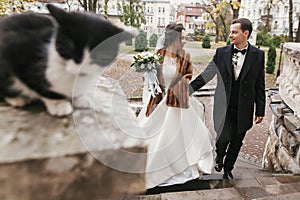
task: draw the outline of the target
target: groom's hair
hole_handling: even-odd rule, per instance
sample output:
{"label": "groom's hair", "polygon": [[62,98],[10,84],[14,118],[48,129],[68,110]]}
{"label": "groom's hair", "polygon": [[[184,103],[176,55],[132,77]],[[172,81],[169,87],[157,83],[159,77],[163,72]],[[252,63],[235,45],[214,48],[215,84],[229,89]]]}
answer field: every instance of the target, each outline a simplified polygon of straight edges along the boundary
{"label": "groom's hair", "polygon": [[165,41],[163,47],[164,45],[164,49],[165,49],[171,45],[178,37],[181,37],[181,33],[184,28],[182,24],[171,23],[167,25],[165,31]]}
{"label": "groom's hair", "polygon": [[241,24],[241,29],[243,32],[247,30],[249,31],[248,40],[251,34],[253,29],[251,21],[247,18],[237,18],[239,19],[234,19],[231,24],[241,23],[239,24]]}

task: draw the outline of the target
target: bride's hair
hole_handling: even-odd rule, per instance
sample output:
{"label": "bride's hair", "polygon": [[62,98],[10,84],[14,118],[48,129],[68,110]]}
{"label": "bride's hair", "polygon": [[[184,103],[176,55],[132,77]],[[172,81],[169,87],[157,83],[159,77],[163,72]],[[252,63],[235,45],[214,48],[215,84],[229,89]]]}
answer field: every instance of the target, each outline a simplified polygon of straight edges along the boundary
{"label": "bride's hair", "polygon": [[171,23],[167,25],[165,31],[165,40],[163,45],[163,49],[165,49],[171,45],[178,37],[181,37],[181,33],[184,28],[182,24]]}

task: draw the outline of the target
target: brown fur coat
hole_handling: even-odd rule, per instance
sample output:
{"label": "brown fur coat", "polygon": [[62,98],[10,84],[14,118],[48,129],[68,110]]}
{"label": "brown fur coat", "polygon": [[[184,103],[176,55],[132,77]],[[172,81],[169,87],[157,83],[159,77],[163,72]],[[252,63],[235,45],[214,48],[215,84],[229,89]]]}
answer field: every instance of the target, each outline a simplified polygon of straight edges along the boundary
{"label": "brown fur coat", "polygon": [[[189,107],[188,97],[189,99],[189,82],[192,77],[192,72],[193,68],[191,63],[190,54],[182,49],[177,52],[176,69],[176,74],[171,82],[169,87],[167,91],[166,105],[172,107],[185,108]],[[164,83],[162,71],[163,63],[163,59],[160,68],[157,75],[161,89],[162,89],[163,93],[158,95],[154,98],[151,96],[149,102],[147,106],[146,116],[149,116],[164,97],[165,93]],[[165,54],[165,50],[160,50],[156,53],[160,53],[163,57]]]}

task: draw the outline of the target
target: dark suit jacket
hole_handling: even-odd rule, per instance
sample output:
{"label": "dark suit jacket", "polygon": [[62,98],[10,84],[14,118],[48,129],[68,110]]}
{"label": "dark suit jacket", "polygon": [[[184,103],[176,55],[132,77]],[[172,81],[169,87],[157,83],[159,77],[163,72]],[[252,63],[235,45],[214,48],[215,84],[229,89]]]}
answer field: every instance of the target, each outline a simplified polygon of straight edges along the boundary
{"label": "dark suit jacket", "polygon": [[[237,108],[237,116],[238,120],[237,125],[237,131],[240,133],[245,132],[251,128],[253,124],[253,119],[254,109],[256,116],[264,116],[265,112],[265,75],[264,71],[265,67],[264,62],[264,52],[249,44],[247,52],[240,76],[241,76],[239,90],[238,94],[239,100]],[[191,89],[190,87],[191,92],[197,90],[203,86],[213,78],[217,73],[217,84],[214,99],[214,110],[213,114],[214,118],[214,126],[217,133],[220,133],[224,124],[226,114],[231,94],[233,77],[232,66],[232,51],[233,45],[222,47],[217,49],[212,61],[208,65],[204,71],[194,80],[190,83]]]}

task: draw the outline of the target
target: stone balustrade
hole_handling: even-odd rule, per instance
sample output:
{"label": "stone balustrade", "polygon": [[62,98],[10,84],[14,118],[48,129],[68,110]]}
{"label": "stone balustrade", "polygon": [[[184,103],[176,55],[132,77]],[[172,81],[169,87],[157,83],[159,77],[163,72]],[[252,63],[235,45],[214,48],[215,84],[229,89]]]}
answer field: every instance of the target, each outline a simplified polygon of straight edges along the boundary
{"label": "stone balustrade", "polygon": [[[0,199],[12,199],[32,200],[41,199],[45,200],[64,199],[80,200],[84,199],[95,200],[120,199],[125,195],[142,193],[146,190],[144,173],[146,162],[147,149],[143,139],[145,134],[143,130],[137,126],[135,114],[130,108],[124,93],[118,83],[111,79],[99,78],[97,84],[94,95],[82,95],[86,98],[79,102],[74,99],[74,110],[73,115],[62,118],[48,116],[42,104],[33,104],[23,109],[15,109],[5,104],[0,104]],[[85,88],[89,81],[87,81],[77,85]]]}
{"label": "stone balustrade", "polygon": [[279,86],[278,90],[269,90],[270,107],[273,113],[272,120],[269,130],[269,134],[264,153],[262,163],[262,168],[268,170],[291,173],[296,174],[300,174],[300,43],[285,43],[283,46],[284,57],[283,72],[277,80]]}
{"label": "stone balustrade", "polygon": [[279,93],[284,102],[294,111],[295,116],[300,116],[300,61],[300,43],[286,43],[283,45],[284,57],[283,72],[281,76],[279,77],[277,82],[279,83]]}

